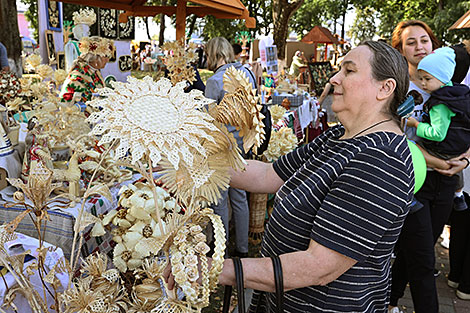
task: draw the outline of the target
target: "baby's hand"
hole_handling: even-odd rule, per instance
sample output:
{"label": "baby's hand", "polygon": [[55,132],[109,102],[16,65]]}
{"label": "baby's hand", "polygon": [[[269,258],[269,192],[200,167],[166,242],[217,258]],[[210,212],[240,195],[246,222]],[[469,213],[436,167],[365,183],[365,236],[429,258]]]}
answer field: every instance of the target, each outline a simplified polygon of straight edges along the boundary
{"label": "baby's hand", "polygon": [[415,118],[411,117],[410,116],[407,120],[407,125],[408,127],[412,127],[416,128],[417,127],[419,123]]}

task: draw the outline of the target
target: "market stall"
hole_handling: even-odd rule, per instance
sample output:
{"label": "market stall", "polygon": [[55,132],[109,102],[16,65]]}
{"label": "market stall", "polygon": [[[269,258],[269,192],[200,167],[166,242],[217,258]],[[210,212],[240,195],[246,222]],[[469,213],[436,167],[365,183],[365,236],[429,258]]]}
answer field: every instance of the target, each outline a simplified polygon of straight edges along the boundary
{"label": "market stall", "polygon": [[[118,16],[121,23],[127,22],[128,16],[154,16],[158,14],[164,14],[168,16],[176,15],[176,39],[178,40],[184,37],[185,33],[186,16],[194,14],[199,17],[203,17],[207,15],[211,15],[217,18],[228,19],[245,19],[245,25],[249,28],[255,27],[256,23],[255,19],[249,15],[249,12],[240,0],[227,0],[223,1],[211,0],[178,0],[176,6],[170,6],[148,5],[146,0],[126,0],[122,1],[118,0],[105,1],[97,0],[65,0],[64,2],[96,7],[120,10],[125,11]],[[188,5],[188,1],[197,5]]]}

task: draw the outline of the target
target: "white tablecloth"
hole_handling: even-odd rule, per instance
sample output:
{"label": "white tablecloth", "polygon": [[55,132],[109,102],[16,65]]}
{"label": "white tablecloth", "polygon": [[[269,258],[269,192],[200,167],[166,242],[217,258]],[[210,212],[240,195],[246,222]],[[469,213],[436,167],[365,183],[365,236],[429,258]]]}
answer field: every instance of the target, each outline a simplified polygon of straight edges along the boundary
{"label": "white tablecloth", "polygon": [[[21,253],[29,250],[29,254],[35,258],[25,263],[24,268],[37,260],[37,252],[36,250],[39,246],[39,241],[36,239],[17,232],[18,239],[5,243],[5,248],[10,255]],[[46,271],[48,271],[64,256],[63,251],[59,248],[57,248],[52,251],[48,251],[46,255],[45,264]],[[28,302],[21,293],[17,293],[14,302],[18,309],[19,310],[16,312],[27,313],[33,312],[32,311]],[[30,277],[30,280],[40,295],[44,295],[43,286],[37,272]],[[9,271],[4,277],[9,288],[14,287],[17,283],[11,273]],[[64,273],[56,274],[56,276],[60,281],[64,289],[65,289],[68,283],[69,276]],[[0,303],[3,303],[6,290],[5,283],[1,279],[0,286]],[[50,294],[46,292],[47,296],[47,302],[48,306],[54,304],[54,300]],[[44,244],[45,247],[54,247],[54,246],[46,242]],[[4,310],[9,313],[13,313],[14,311],[10,309]],[[52,292],[53,290],[52,286],[48,285],[48,287]],[[63,289],[58,291],[63,291]]]}

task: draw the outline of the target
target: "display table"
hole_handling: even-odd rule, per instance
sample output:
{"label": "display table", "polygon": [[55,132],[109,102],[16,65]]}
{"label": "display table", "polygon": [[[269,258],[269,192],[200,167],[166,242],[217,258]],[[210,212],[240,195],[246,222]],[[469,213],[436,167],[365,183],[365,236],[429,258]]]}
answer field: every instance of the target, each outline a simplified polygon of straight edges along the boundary
{"label": "display table", "polygon": [[[78,216],[81,204],[78,204],[74,207],[65,209],[52,207],[48,212],[50,219],[47,223],[44,235],[44,241],[53,243],[58,247],[62,249],[66,258],[70,258],[74,234],[74,227],[75,221]],[[111,236],[108,232],[104,236],[98,237],[90,237],[91,227],[89,227],[84,231],[83,238],[83,243],[80,256],[85,257],[98,250],[107,254],[112,251]],[[94,196],[85,200],[85,210],[97,216],[101,214],[105,214],[117,206],[117,194],[121,185],[119,185],[110,189],[113,198],[112,202],[101,196]],[[5,224],[11,221],[17,216],[22,213],[25,209],[20,207],[4,207],[5,201],[0,201],[0,224]],[[26,216],[21,222],[16,229],[17,232],[36,238],[37,238],[37,231],[30,217]],[[4,199],[11,203],[15,201],[11,199],[7,199],[2,195]]]}
{"label": "display table", "polygon": [[[29,261],[25,262],[24,269],[37,259],[37,249],[39,245],[39,241],[37,239],[18,233],[17,234],[18,239],[5,243],[5,248],[8,254],[12,255],[24,252],[29,250]],[[63,251],[59,248],[54,249],[50,249],[46,255],[44,265],[47,271],[48,271],[64,256]],[[7,289],[5,283],[11,288],[17,284],[13,276],[9,271],[4,276],[4,278],[0,282],[0,303],[3,303],[4,297]],[[32,312],[29,304],[21,293],[17,293],[14,302],[18,309],[17,312],[26,313]],[[40,295],[44,295],[43,287],[38,274],[36,271],[30,278],[31,283],[35,286]],[[56,276],[60,281],[63,287],[67,286],[69,278],[68,274],[64,273],[57,273]],[[47,304],[53,304],[54,302],[53,298],[47,292]],[[13,313],[14,311],[10,309],[6,309],[2,308],[2,312],[9,312]],[[54,247],[54,246],[44,241],[44,247]]]}

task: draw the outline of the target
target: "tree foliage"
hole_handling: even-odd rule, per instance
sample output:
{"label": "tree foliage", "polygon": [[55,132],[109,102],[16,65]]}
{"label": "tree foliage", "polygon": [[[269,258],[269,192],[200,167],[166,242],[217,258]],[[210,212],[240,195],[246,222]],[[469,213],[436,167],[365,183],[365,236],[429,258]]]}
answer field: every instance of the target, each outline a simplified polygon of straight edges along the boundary
{"label": "tree foliage", "polygon": [[269,34],[269,28],[272,22],[272,1],[256,0],[242,0],[242,2],[250,13],[251,17],[255,18],[256,22],[256,27],[252,29],[248,29],[245,25],[245,20],[239,20],[217,19],[210,15],[205,17],[205,24],[203,34],[206,40],[219,36],[227,38],[229,41],[233,41],[237,33],[241,31],[249,31],[254,38],[262,34]]}
{"label": "tree foliage", "polygon": [[39,42],[39,30],[38,9],[38,1],[36,0],[21,0],[21,4],[22,3],[28,6],[28,8],[25,12],[25,16],[27,20],[31,23],[31,27],[33,30],[33,38],[37,41],[35,42]]}
{"label": "tree foliage", "polygon": [[365,40],[369,40],[373,39],[376,34],[376,29],[377,13],[374,9],[370,7],[366,7],[362,8],[357,7],[355,10],[356,14],[354,21],[351,27],[348,32],[348,36],[353,40],[353,43],[357,44]]}
{"label": "tree foliage", "polygon": [[470,1],[452,0],[440,0],[436,1],[416,0],[368,0],[362,2],[364,6],[369,6],[377,11],[380,22],[377,32],[378,35],[386,38],[390,38],[394,28],[400,21],[412,19],[418,19],[427,23],[431,28],[437,37],[445,43],[450,44],[458,42],[464,38],[470,38],[470,31],[466,30],[448,30],[449,27],[468,10],[470,9]]}
{"label": "tree foliage", "polygon": [[293,15],[289,25],[294,31],[302,37],[305,34],[313,28],[313,27],[318,25],[330,28],[331,31],[335,33],[336,22],[340,20],[344,10],[347,8],[344,0],[306,0],[303,4]]}

